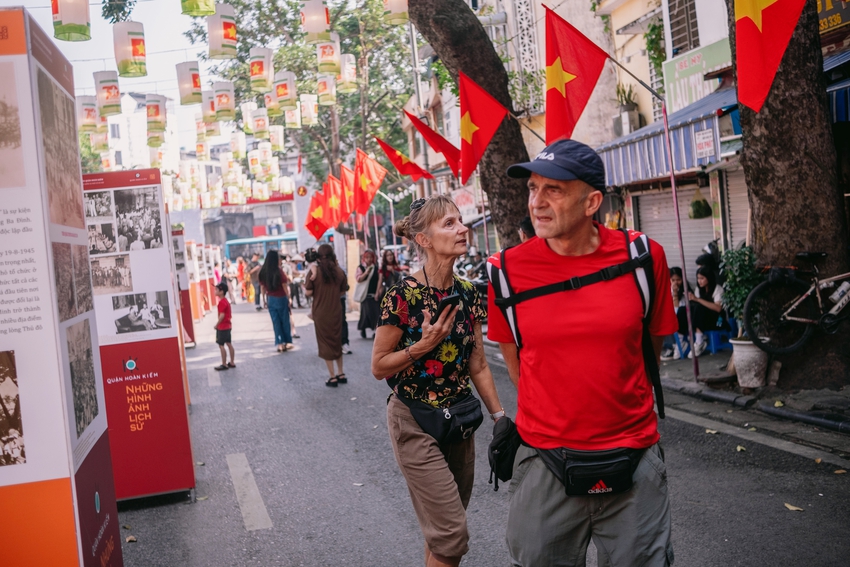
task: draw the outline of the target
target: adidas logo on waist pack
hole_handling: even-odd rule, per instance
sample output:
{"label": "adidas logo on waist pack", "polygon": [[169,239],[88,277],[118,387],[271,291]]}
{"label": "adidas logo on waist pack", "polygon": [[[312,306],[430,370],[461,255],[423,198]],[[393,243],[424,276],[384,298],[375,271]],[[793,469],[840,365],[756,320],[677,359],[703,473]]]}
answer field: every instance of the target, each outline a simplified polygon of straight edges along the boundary
{"label": "adidas logo on waist pack", "polygon": [[599,480],[589,491],[588,489],[588,494],[600,494],[605,493],[612,492],[613,489],[608,487],[603,480]]}

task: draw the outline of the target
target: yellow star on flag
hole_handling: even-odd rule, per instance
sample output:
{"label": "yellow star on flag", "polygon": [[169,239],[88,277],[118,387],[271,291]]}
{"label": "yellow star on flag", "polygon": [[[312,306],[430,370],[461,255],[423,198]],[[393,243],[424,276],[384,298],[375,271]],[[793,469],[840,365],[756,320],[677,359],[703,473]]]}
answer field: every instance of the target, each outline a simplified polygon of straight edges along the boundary
{"label": "yellow star on flag", "polygon": [[473,143],[472,142],[473,134],[480,128],[474,124],[471,119],[469,110],[461,117],[461,138],[469,144]]}
{"label": "yellow star on flag", "polygon": [[321,205],[318,205],[314,210],[312,214],[312,218],[318,219],[322,218],[323,214],[323,209]]}
{"label": "yellow star on flag", "polygon": [[360,182],[361,190],[365,192],[366,192],[371,182],[370,180],[365,174],[361,174],[360,178]]}
{"label": "yellow star on flag", "polygon": [[352,198],[354,194],[350,189],[346,188],[344,192],[347,200]]}
{"label": "yellow star on flag", "polygon": [[256,63],[252,65],[251,70],[251,74],[253,75],[257,75],[261,73],[262,72],[262,68],[260,64]]}
{"label": "yellow star on flag", "polygon": [[560,57],[558,57],[551,65],[546,67],[546,89],[547,91],[553,88],[557,90],[561,95],[565,97],[566,85],[577,77],[563,69]]}
{"label": "yellow star on flag", "polygon": [[762,11],[778,0],[735,0],[735,15],[736,21],[748,16],[754,23],[761,33],[762,30]]}
{"label": "yellow star on flag", "polygon": [[403,164],[405,164],[409,163],[410,160],[403,154],[400,151],[396,150],[396,154],[401,158]]}
{"label": "yellow star on flag", "polygon": [[337,196],[333,195],[328,199],[328,205],[333,209],[338,209],[341,201],[340,200]]}
{"label": "yellow star on flag", "polygon": [[143,42],[135,45],[136,51],[136,55],[141,56],[145,55],[145,45]]}

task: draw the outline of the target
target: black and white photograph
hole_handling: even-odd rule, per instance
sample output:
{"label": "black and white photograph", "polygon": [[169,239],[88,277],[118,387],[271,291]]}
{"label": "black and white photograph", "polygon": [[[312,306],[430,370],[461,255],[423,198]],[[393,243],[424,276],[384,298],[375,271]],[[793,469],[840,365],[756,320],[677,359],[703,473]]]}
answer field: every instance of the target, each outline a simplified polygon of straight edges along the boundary
{"label": "black and white photograph", "polygon": [[101,224],[89,224],[88,230],[89,253],[92,255],[104,254],[117,252],[117,242],[116,242],[114,225],[110,223],[103,223]]}
{"label": "black and white photograph", "polygon": [[85,319],[67,328],[67,339],[71,384],[73,396],[74,415],[77,439],[98,414],[98,406],[93,354],[89,320]]}
{"label": "black and white photograph", "polygon": [[74,286],[74,273],[72,259],[71,245],[66,243],[61,243],[53,242],[52,244],[54,273],[57,303],[60,322],[75,317],[78,313],[76,305]]}
{"label": "black and white photograph", "polygon": [[115,191],[114,195],[119,251],[136,251],[163,247],[162,224],[160,214],[160,205],[156,188],[136,188]]}
{"label": "black and white photograph", "polygon": [[76,298],[76,314],[79,315],[85,313],[94,309],[93,298],[93,294],[88,251],[85,246],[79,245],[72,245],[73,272],[74,276],[74,294]]}
{"label": "black and white photograph", "polygon": [[117,293],[132,292],[132,276],[129,253],[120,255],[99,257],[91,260],[91,276],[93,288],[95,295],[109,295]]}
{"label": "black and white photograph", "polygon": [[0,453],[0,467],[19,464],[24,464],[26,460],[17,373],[14,351],[0,351],[0,411]]}
{"label": "black and white photograph", "polygon": [[89,221],[101,219],[105,221],[111,221],[113,218],[113,206],[112,195],[110,191],[98,191],[94,192],[86,192],[84,195],[85,216]]}
{"label": "black and white photograph", "polygon": [[0,63],[0,77],[4,77],[0,84],[0,189],[26,186],[25,173],[17,92],[17,84],[13,62]]}
{"label": "black and white photograph", "polygon": [[80,169],[80,162],[74,100],[65,94],[59,86],[42,70],[38,69],[37,77],[41,123],[41,137],[44,149],[50,220],[54,224],[82,229],[85,227]]}
{"label": "black and white photograph", "polygon": [[116,296],[112,298],[116,334],[120,334],[153,330],[171,327],[171,315],[169,307],[167,291],[160,291]]}

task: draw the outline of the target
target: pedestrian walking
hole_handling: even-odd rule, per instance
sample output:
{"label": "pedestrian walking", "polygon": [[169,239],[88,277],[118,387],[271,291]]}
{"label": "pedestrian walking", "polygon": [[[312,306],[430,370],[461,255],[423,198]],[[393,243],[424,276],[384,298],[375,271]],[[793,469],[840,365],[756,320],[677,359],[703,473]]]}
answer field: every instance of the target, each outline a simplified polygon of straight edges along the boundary
{"label": "pedestrian walking", "polygon": [[275,345],[278,352],[283,352],[293,347],[292,342],[290,320],[289,281],[281,266],[282,259],[276,250],[270,250],[267,254],[263,266],[259,272],[258,279],[261,288],[267,297],[269,313],[273,324]]}
{"label": "pedestrian walking", "polygon": [[360,302],[360,318],[358,324],[358,329],[362,338],[367,339],[367,328],[374,332],[377,327],[380,316],[380,310],[377,298],[378,292],[381,288],[381,278],[375,253],[371,250],[366,250],[361,258],[361,263],[355,272],[355,276],[359,288],[366,287],[366,294]]}
{"label": "pedestrian walking", "polygon": [[[480,401],[471,394],[470,380],[495,421],[504,415],[484,353],[481,324],[485,314],[477,292],[472,284],[453,275],[454,262],[467,251],[466,236],[468,231],[455,204],[448,196],[438,195],[428,200],[420,199],[411,204],[411,214],[395,225],[395,233],[412,241],[425,262],[421,270],[403,279],[389,290],[381,304],[381,321],[376,334],[372,358],[372,372],[378,380],[386,379],[393,392],[388,401],[387,416],[391,442],[396,459],[406,481],[425,542],[425,563],[426,567],[457,566],[469,548],[466,512],[473,486],[475,453],[473,432],[482,420]],[[449,296],[458,301],[435,318],[441,301]],[[457,423],[460,429],[443,430],[451,423]],[[444,416],[453,414],[455,418],[448,421]]]}
{"label": "pedestrian walking", "polygon": [[[217,307],[218,317],[215,327],[216,333],[216,343],[220,346],[221,360],[221,364],[214,369],[220,371],[227,370],[230,368],[235,368],[235,350],[232,344],[231,332],[232,330],[232,317],[231,306],[226,297],[228,289],[226,283],[220,283],[215,286],[215,294],[218,299],[218,303]],[[228,363],[226,348],[229,353],[230,360]]]}
{"label": "pedestrian walking", "polygon": [[245,260],[241,255],[237,259],[237,278],[238,286],[240,290],[241,299],[246,300],[248,298],[246,290],[246,276],[245,269],[247,264]]}
{"label": "pedestrian walking", "polygon": [[381,285],[379,291],[379,302],[390,288],[400,281],[401,277],[401,269],[394,252],[390,249],[385,249],[382,254],[381,264],[379,272],[381,277]]}
{"label": "pedestrian walking", "polygon": [[506,173],[513,178],[529,178],[529,212],[538,236],[491,258],[488,337],[499,344],[511,378],[518,391],[517,429],[523,441],[516,454],[506,536],[512,565],[523,567],[584,565],[587,545],[592,538],[598,550],[600,565],[636,565],[660,567],[672,564],[671,522],[664,455],[660,445],[653,396],[658,359],[663,337],[678,330],[670,292],[666,257],[661,246],[636,232],[609,229],[592,220],[603,200],[605,176],[602,160],[589,146],[570,140],[560,140],[545,148],[533,161],[514,165]]}
{"label": "pedestrian walking", "polygon": [[259,284],[259,272],[261,268],[260,258],[259,254],[255,252],[252,256],[251,260],[248,264],[247,269],[251,284],[253,289],[254,296],[255,310],[262,310],[261,301],[261,292]]}
{"label": "pedestrian walking", "polygon": [[[314,324],[318,347],[318,356],[325,360],[330,377],[325,383],[330,387],[337,387],[339,383],[347,384],[347,378],[343,370],[341,335],[340,293],[348,290],[347,278],[339,266],[332,245],[322,243],[317,250],[318,260],[309,270],[306,277],[306,296],[312,298],[311,312]],[[334,374],[334,362],[338,370]]]}

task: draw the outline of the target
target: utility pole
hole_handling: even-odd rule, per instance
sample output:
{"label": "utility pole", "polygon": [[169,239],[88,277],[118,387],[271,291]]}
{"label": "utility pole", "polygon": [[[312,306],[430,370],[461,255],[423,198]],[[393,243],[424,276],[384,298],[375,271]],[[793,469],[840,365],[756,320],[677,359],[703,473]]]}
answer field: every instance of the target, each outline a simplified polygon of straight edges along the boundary
{"label": "utility pole", "polygon": [[[417,101],[417,115],[430,125],[427,115],[424,111],[422,100],[420,80],[419,75],[420,71],[419,64],[418,49],[415,35],[416,31],[411,21],[409,27],[410,40],[412,55],[413,72],[415,93]],[[420,147],[423,153],[424,163],[424,170],[429,171],[428,147],[417,131],[414,136],[420,136]],[[430,181],[423,178],[425,198],[429,197],[431,193]]]}

